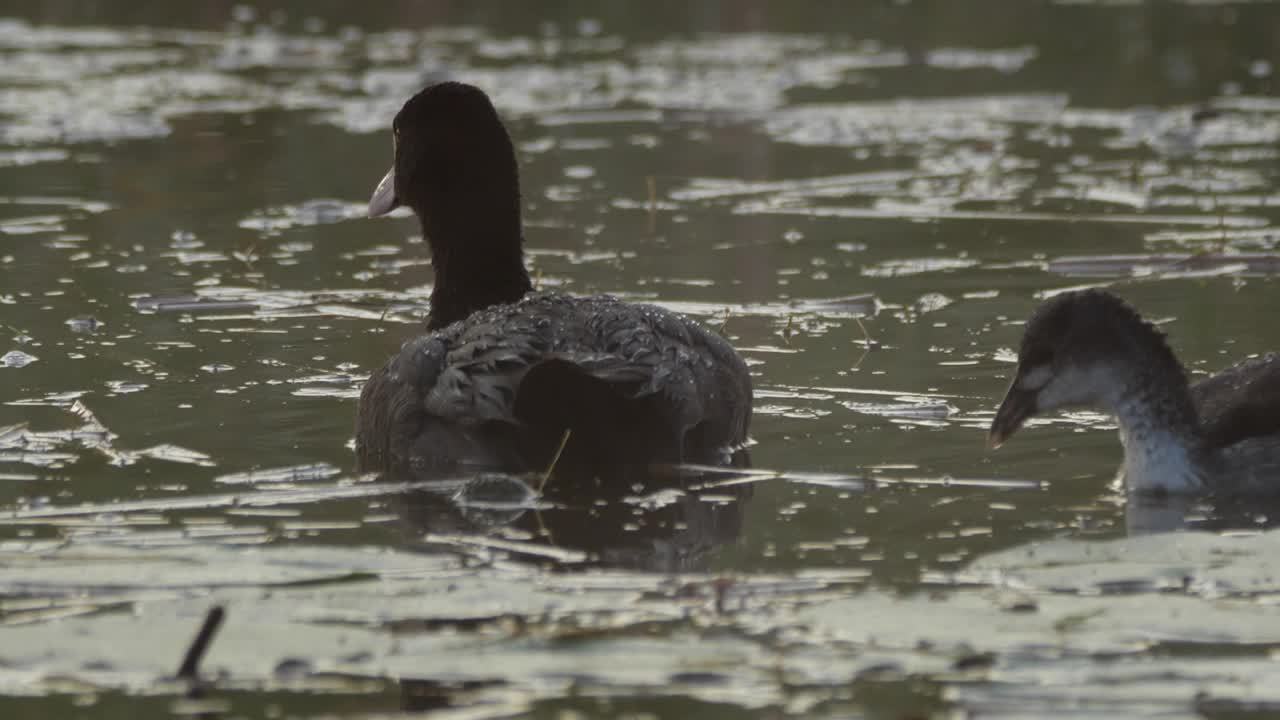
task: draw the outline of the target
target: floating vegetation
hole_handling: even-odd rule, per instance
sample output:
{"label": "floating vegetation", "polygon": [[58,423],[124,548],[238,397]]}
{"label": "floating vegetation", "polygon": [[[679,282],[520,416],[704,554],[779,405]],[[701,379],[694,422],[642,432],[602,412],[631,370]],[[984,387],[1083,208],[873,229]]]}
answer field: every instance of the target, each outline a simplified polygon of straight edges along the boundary
{"label": "floating vegetation", "polygon": [[17,350],[11,350],[0,356],[0,367],[9,368],[23,368],[37,361],[40,358],[25,352]]}
{"label": "floating vegetation", "polygon": [[1070,276],[1087,277],[1144,277],[1149,276],[1172,277],[1255,276],[1274,275],[1280,273],[1280,254],[1262,253],[1216,253],[1182,254],[1167,253],[1144,255],[1071,256],[1049,260],[1048,271]]}

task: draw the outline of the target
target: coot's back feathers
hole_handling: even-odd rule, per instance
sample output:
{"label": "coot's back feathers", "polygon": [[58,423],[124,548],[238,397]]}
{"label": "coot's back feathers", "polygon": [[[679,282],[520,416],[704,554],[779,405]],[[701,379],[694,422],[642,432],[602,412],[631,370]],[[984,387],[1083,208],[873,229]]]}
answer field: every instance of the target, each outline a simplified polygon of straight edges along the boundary
{"label": "coot's back feathers", "polygon": [[751,412],[751,385],[745,365],[725,340],[687,318],[655,306],[627,303],[608,296],[578,297],[533,292],[517,303],[493,307],[411,342],[364,386],[357,430],[358,456],[363,467],[376,468],[408,463],[416,469],[447,471],[466,465],[533,468],[545,463],[565,428],[571,430],[576,448],[592,448],[622,458],[702,461],[745,440]]}
{"label": "coot's back feathers", "polygon": [[1209,447],[1225,447],[1249,438],[1280,433],[1280,355],[1271,353],[1243,361],[1195,383],[1190,389],[1198,410],[1203,440]]}

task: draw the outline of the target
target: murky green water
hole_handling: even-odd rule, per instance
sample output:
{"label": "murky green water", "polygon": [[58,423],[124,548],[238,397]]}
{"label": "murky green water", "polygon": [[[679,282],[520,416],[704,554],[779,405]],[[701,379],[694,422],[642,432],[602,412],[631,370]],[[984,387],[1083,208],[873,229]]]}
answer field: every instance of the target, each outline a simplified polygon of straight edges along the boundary
{"label": "murky green water", "polygon": [[[1043,421],[994,454],[984,451],[984,431],[1006,382],[1021,323],[1045,290],[1108,283],[1164,325],[1181,357],[1197,372],[1280,346],[1275,314],[1280,212],[1280,7],[1268,4],[923,3],[859,7],[732,3],[405,3],[141,4],[0,2],[0,699],[5,717],[136,717],[138,713],[349,714],[450,707],[467,717],[684,716],[1263,716],[1280,708],[1280,586],[1270,508],[1128,507],[1109,484],[1121,451],[1107,419],[1085,412]],[[753,365],[758,391],[750,471],[592,499],[493,509],[467,501],[466,486],[426,492],[353,475],[350,445],[356,396],[365,376],[417,330],[432,277],[412,219],[363,220],[363,203],[389,162],[388,118],[423,82],[451,76],[490,91],[520,147],[531,262],[542,286],[650,300],[690,313],[729,336]],[[207,608],[220,602],[229,615],[203,666],[214,685],[196,706],[169,680]]]}

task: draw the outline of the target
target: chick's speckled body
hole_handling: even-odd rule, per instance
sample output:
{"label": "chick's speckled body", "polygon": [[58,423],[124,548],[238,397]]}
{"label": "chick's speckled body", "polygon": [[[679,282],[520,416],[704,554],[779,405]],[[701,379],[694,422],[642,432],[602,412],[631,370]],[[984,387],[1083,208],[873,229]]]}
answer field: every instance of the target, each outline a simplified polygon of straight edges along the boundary
{"label": "chick's speckled body", "polygon": [[1120,475],[1128,490],[1182,493],[1253,494],[1280,493],[1280,355],[1270,354],[1243,361],[1193,385],[1160,331],[1120,298],[1099,289],[1063,293],[1043,303],[1028,321],[1020,347],[1016,373],[991,425],[990,442],[997,447],[1032,416],[1070,407],[1085,407],[1107,412],[1116,418],[1125,452]]}

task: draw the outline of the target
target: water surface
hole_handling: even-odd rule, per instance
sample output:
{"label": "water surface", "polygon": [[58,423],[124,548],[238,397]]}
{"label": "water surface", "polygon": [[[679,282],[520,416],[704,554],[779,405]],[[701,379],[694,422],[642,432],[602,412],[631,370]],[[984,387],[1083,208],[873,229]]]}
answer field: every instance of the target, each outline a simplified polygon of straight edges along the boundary
{"label": "water surface", "polygon": [[[825,9],[758,3],[603,4],[391,3],[356,9],[337,2],[120,6],[0,3],[0,559],[0,708],[21,717],[216,711],[305,715],[450,707],[484,716],[624,715],[917,716],[933,713],[1259,716],[1280,704],[1274,651],[1280,640],[1269,508],[1129,507],[1110,484],[1121,451],[1107,418],[1084,412],[1040,420],[995,454],[984,451],[984,432],[1007,381],[1022,321],[1048,292],[1107,284],[1159,321],[1194,374],[1280,346],[1275,322],[1280,118],[1274,79],[1280,10],[1271,4],[999,4],[981,14],[951,3]],[[429,489],[354,475],[350,443],[362,380],[420,326],[431,283],[429,260],[412,218],[363,220],[363,204],[390,161],[389,118],[423,83],[447,77],[479,84],[491,94],[517,142],[523,174],[528,257],[541,287],[653,301],[690,314],[730,338],[750,362],[757,388],[750,471],[674,478],[662,488],[625,486],[607,501],[577,502],[566,487],[537,502],[487,504],[467,478]],[[221,602],[229,616],[205,663],[211,706],[188,706],[170,676],[206,610]]]}

